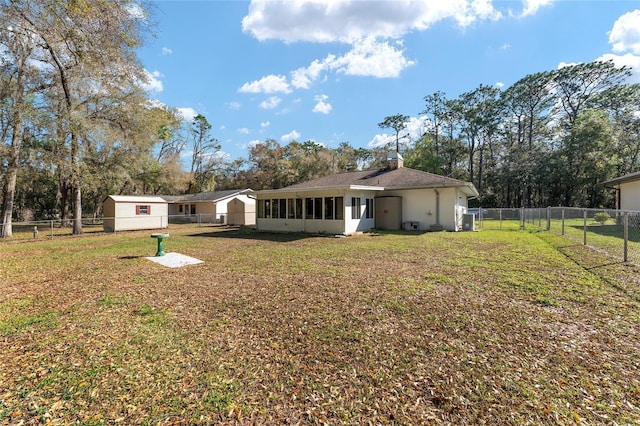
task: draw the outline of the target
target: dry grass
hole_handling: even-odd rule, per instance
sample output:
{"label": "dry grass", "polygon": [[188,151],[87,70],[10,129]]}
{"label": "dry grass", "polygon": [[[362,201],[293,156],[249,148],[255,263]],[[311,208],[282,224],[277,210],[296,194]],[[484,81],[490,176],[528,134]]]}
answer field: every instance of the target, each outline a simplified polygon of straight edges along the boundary
{"label": "dry grass", "polygon": [[217,228],[172,229],[164,249],[200,258],[205,263],[176,269],[165,268],[141,257],[154,254],[154,241],[144,232],[0,245],[0,424],[212,424],[640,424],[640,295],[638,268],[614,263],[546,234],[505,231],[462,233],[392,234],[339,238],[262,234]]}

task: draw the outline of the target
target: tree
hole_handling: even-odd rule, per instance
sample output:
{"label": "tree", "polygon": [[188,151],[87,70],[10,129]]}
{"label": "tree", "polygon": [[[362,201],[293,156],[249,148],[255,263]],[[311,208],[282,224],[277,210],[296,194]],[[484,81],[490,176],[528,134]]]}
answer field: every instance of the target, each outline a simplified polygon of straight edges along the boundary
{"label": "tree", "polygon": [[192,136],[192,152],[190,172],[192,178],[188,188],[188,193],[195,193],[205,191],[212,191],[215,187],[215,174],[218,162],[216,155],[221,147],[217,140],[209,134],[212,127],[204,115],[198,114],[193,121],[191,130]]}
{"label": "tree", "polygon": [[573,123],[584,110],[593,106],[593,102],[598,94],[625,81],[631,74],[630,68],[625,66],[619,68],[611,61],[595,61],[590,63],[582,63],[564,67],[553,72],[553,82],[558,104],[556,111],[561,119],[565,122],[569,129]]}
{"label": "tree", "polygon": [[[34,92],[37,81],[37,74],[32,64],[35,45],[29,34],[16,27],[3,23],[0,33],[0,66],[1,78],[0,100],[3,114],[2,127],[2,143],[8,142],[6,152],[1,158],[6,158],[6,169],[2,176],[2,195],[0,212],[1,218],[0,237],[12,237],[12,219],[14,212],[14,203],[22,143],[24,137],[29,137],[24,131],[25,123],[32,107],[29,95]],[[15,21],[16,17],[15,12],[4,3],[0,10],[9,22]]]}
{"label": "tree", "polygon": [[559,153],[564,164],[561,174],[564,194],[563,205],[570,206],[601,207],[607,203],[603,189],[596,184],[610,178],[617,162],[616,155],[616,147],[609,117],[603,111],[593,110],[588,110],[577,117],[569,135],[565,139],[563,146]]}
{"label": "tree", "polygon": [[396,152],[400,153],[399,142],[399,133],[407,127],[407,124],[406,124],[410,117],[405,115],[398,114],[391,116],[387,116],[382,122],[378,123],[378,127],[383,128],[391,128],[395,131],[396,135]]}
{"label": "tree", "polygon": [[[497,99],[499,90],[491,86],[481,85],[476,89],[462,94],[456,106],[460,124],[461,132],[467,140],[468,152],[468,168],[470,181],[476,184],[478,191],[482,192],[482,185],[484,161],[484,149],[486,145],[491,143],[498,129],[501,118],[501,110]],[[477,180],[475,174],[475,166],[476,154],[479,154]]]}
{"label": "tree", "polygon": [[440,91],[437,91],[432,94],[424,97],[424,100],[426,104],[426,109],[421,113],[428,115],[432,129],[434,150],[436,157],[439,153],[440,141],[440,128],[442,127],[442,123],[445,119],[448,108],[447,100],[444,92]]}
{"label": "tree", "polygon": [[141,44],[145,20],[139,19],[140,11],[144,12],[145,3],[112,2],[107,0],[24,0],[19,2],[13,1],[3,3],[16,18],[13,26],[29,36],[38,46],[38,61],[46,65],[40,67],[51,81],[55,89],[49,91],[53,99],[59,99],[52,111],[58,118],[56,136],[69,145],[69,180],[73,195],[74,221],[73,234],[82,234],[82,146],[92,125],[91,111],[87,111],[90,103],[109,109],[114,103],[105,99],[126,97],[129,88],[135,87],[146,78],[142,68],[138,63],[135,49]]}

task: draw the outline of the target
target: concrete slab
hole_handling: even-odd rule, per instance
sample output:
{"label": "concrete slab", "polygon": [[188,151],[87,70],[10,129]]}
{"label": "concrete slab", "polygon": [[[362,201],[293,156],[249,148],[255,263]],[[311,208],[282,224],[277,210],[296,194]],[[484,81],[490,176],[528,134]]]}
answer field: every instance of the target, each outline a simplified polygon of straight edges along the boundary
{"label": "concrete slab", "polygon": [[168,267],[173,268],[182,267],[187,265],[203,263],[203,261],[192,257],[177,253],[171,252],[172,253],[167,253],[163,256],[150,256],[145,258],[162,265]]}

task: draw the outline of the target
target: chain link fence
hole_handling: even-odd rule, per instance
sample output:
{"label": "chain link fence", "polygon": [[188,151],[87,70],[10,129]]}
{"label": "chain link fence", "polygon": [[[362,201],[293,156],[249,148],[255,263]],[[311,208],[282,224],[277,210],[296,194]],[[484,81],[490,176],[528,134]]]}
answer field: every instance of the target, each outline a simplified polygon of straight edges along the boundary
{"label": "chain link fence", "polygon": [[[577,243],[590,246],[616,259],[640,264],[640,212],[602,209],[591,209],[560,207],[546,208],[487,208],[469,209],[469,213],[473,213],[475,217],[475,228],[479,230],[541,230],[563,236]],[[68,236],[73,235],[73,220],[55,220],[16,222],[12,223],[12,237],[7,240],[20,241]],[[247,212],[241,216],[230,214],[211,214],[171,215],[160,218],[151,227],[142,229],[170,229],[175,227],[188,226],[243,225],[246,217],[255,216],[255,212]],[[104,232],[104,221],[114,218],[86,218],[82,220],[83,234],[100,233]],[[0,223],[0,236],[3,229]]]}
{"label": "chain link fence", "polygon": [[[132,225],[141,229],[154,230],[175,228],[187,226],[205,226],[224,225],[237,226],[244,225],[248,217],[255,216],[255,212],[248,212],[244,214],[227,213],[219,214],[205,214],[179,215],[136,217],[119,217],[118,220],[126,220],[141,221],[140,225]],[[12,237],[0,240],[23,241],[42,239],[53,239],[59,237],[73,236],[73,227],[75,220],[71,219],[62,220],[58,219],[47,220],[18,222],[12,222]],[[114,218],[107,217],[81,219],[83,234],[92,234],[110,232],[110,230],[105,231],[105,220],[109,225],[109,221],[113,222]],[[0,235],[4,235],[3,224],[0,223]]]}
{"label": "chain link fence", "polygon": [[567,238],[577,243],[590,246],[616,259],[640,264],[640,212],[606,209],[594,209],[559,207],[547,207],[549,208],[511,209],[486,209],[482,208],[472,210],[476,216],[476,225],[477,229],[530,230],[538,230],[547,231]]}

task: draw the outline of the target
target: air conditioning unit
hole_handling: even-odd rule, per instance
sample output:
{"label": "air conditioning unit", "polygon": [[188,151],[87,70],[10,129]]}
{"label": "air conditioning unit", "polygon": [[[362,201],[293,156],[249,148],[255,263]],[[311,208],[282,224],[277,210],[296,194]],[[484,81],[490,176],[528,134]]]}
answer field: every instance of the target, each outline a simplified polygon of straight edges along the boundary
{"label": "air conditioning unit", "polygon": [[407,230],[418,230],[419,228],[419,222],[417,221],[408,221],[404,222],[404,229]]}
{"label": "air conditioning unit", "polygon": [[473,214],[463,214],[463,225],[462,227],[464,231],[475,231],[475,215]]}

